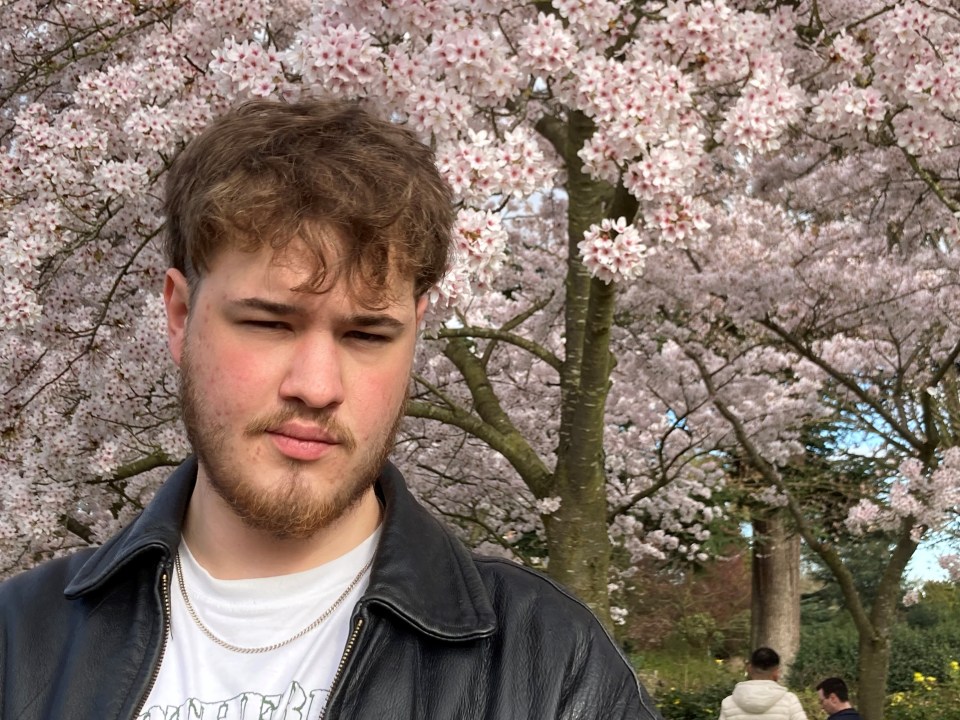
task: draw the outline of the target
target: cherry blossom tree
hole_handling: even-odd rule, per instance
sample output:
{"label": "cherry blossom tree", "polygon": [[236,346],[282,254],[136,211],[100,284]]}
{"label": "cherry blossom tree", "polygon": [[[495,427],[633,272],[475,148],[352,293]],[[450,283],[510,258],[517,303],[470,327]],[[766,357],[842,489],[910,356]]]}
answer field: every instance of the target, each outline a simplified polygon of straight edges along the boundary
{"label": "cherry blossom tree", "polygon": [[[848,48],[856,47],[856,78],[817,89],[806,123],[779,153],[739,157],[722,171],[751,189],[737,199],[728,194],[704,216],[711,229],[680,246],[664,247],[630,291],[645,296],[636,302],[658,310],[636,334],[657,334],[676,369],[699,394],[695,405],[706,423],[721,418],[731,433],[731,441],[766,482],[771,503],[786,506],[807,545],[818,554],[836,578],[860,637],[860,708],[865,718],[881,718],[889,657],[889,635],[906,566],[922,538],[958,523],[958,445],[957,206],[956,105],[942,105],[941,85],[954,75],[948,58],[956,56],[956,16],[936,6],[899,4],[863,16],[862,8],[818,6],[819,33],[838,20],[843,30],[833,37],[837,64],[807,77],[821,84],[842,67]],[[800,441],[805,425],[827,422],[847,435],[847,450],[873,466],[875,479],[851,490],[843,529],[831,525],[822,509],[823,494],[840,485],[836,478],[822,477],[819,493],[793,483],[793,467],[807,461]],[[836,546],[852,533],[887,533],[892,550],[874,596],[860,596]],[[883,113],[870,119],[873,98],[882,98]],[[936,139],[929,143],[918,138],[932,130]],[[865,103],[837,100],[858,95]],[[933,85],[920,87],[923,73]]]}
{"label": "cherry blossom tree", "polygon": [[[636,276],[647,251],[638,226],[606,216],[637,216],[641,195],[670,238],[684,233],[669,213],[687,213],[703,141],[682,69],[661,60],[640,25],[686,22],[662,6],[646,19],[627,3],[537,5],[511,2],[282,3],[238,2],[15,2],[7,13],[2,57],[3,319],[2,493],[4,566],[9,570],[71,547],[101,540],[144,505],[161,474],[188,453],[176,420],[176,379],[163,348],[161,327],[158,186],[172,155],[214,115],[248,96],[295,98],[310,94],[356,98],[411,128],[436,147],[440,166],[458,195],[460,261],[435,295],[436,315],[430,333],[443,352],[425,351],[410,415],[429,423],[425,450],[408,454],[437,478],[456,456],[456,481],[431,501],[440,509],[464,506],[456,497],[485,480],[469,520],[491,541],[515,550],[510,538],[526,538],[529,558],[549,556],[549,568],[607,616],[611,535],[636,554],[674,548],[694,556],[705,533],[699,522],[719,473],[707,463],[693,464],[702,452],[675,432],[663,409],[649,402],[643,418],[621,410],[608,420],[608,388],[613,370],[612,319],[619,280]],[[660,179],[638,168],[628,190],[617,170],[650,153],[661,152]],[[604,277],[592,277],[608,241],[621,257]],[[634,135],[613,121],[625,102],[636,126]],[[650,85],[649,109],[631,98],[638,81]],[[680,160],[689,167],[675,181],[665,169]]]}
{"label": "cherry blossom tree", "polygon": [[[713,217],[713,226],[729,244],[736,235],[747,245],[739,253],[717,241],[690,242],[684,250],[663,254],[631,291],[645,294],[659,314],[637,333],[660,332],[666,356],[687,383],[691,424],[722,422],[731,434],[729,440],[761,478],[769,504],[785,506],[804,539],[835,575],[861,637],[861,709],[879,718],[871,699],[882,702],[890,633],[905,568],[922,537],[956,523],[960,484],[957,474],[956,356],[958,351],[956,254],[938,243],[906,253],[888,248],[885,236],[847,225],[813,228],[784,213],[781,226],[768,216],[763,233],[732,233]],[[801,441],[804,422],[829,422],[848,438],[846,451],[874,469],[874,479],[849,488],[833,475],[807,470],[803,484],[794,468],[809,462]],[[859,596],[836,545],[854,534],[886,532],[894,546],[880,586],[873,597]],[[732,212],[728,221],[739,224],[744,215]],[[830,497],[832,515],[824,512],[824,496]]]}
{"label": "cherry blossom tree", "polygon": [[143,506],[165,469],[188,453],[176,417],[176,375],[166,358],[162,332],[159,186],[171,156],[214,115],[246,97],[354,97],[429,141],[458,199],[458,260],[436,292],[409,408],[411,419],[396,455],[427,502],[460,521],[472,540],[539,563],[609,617],[612,547],[634,556],[672,552],[695,558],[701,551],[724,471],[711,450],[737,447],[768,475],[771,502],[790,497],[779,470],[795,456],[800,424],[835,413],[877,439],[889,456],[890,493],[858,508],[852,520],[906,528],[905,556],[926,528],[942,524],[952,481],[947,411],[955,402],[955,277],[960,193],[957,160],[960,16],[947,1],[830,0],[693,2],[460,0],[142,0],[14,1],[5,5],[0,60],[0,219],[3,295],[0,317],[0,508],[0,565],[9,570],[74,546],[101,540]]}

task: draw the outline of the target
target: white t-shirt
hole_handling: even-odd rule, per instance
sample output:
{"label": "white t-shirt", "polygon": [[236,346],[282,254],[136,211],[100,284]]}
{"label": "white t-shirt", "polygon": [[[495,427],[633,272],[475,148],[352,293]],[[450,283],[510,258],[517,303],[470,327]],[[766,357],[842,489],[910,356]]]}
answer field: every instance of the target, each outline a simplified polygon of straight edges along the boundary
{"label": "white t-shirt", "polygon": [[[245,655],[223,647],[204,635],[189,615],[174,571],[170,584],[171,628],[158,676],[137,720],[302,720],[319,718],[326,701],[349,634],[352,610],[369,583],[369,571],[333,613],[320,626],[287,645],[265,653]],[[274,577],[242,580],[218,580],[203,570],[182,541],[179,550],[187,593],[199,618],[218,638],[241,647],[261,647],[285,640],[306,627],[331,606],[374,554],[380,535],[380,529],[346,555],[306,572]]]}

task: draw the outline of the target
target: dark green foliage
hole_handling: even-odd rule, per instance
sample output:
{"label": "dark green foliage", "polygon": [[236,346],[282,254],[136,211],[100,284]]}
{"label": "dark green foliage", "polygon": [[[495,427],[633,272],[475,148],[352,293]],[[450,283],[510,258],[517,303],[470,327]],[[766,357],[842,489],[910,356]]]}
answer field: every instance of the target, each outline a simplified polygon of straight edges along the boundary
{"label": "dark green foliage", "polygon": [[719,716],[721,701],[732,692],[732,685],[728,683],[720,683],[694,690],[686,691],[671,688],[658,694],[657,699],[658,708],[663,716],[664,720],[715,720]]}
{"label": "dark green foliage", "polygon": [[932,581],[925,584],[923,588],[922,600],[918,603],[907,608],[905,612],[906,623],[912,627],[929,627],[939,624],[947,624],[960,622],[960,587],[948,582],[940,582]]}
{"label": "dark green foliage", "polygon": [[670,635],[665,640],[664,647],[679,652],[691,650],[698,653],[703,657],[722,660],[749,655],[751,649],[749,645],[750,631],[748,611],[740,611],[721,626],[711,615],[703,612],[693,613],[677,620]]}
{"label": "dark green foliage", "polygon": [[888,688],[890,693],[907,691],[914,688],[914,673],[940,678],[943,676],[943,669],[949,665],[950,661],[960,658],[960,618],[955,618],[952,622],[942,623],[926,627],[914,627],[904,624],[895,627],[892,637],[891,660]]}
{"label": "dark green foliage", "polygon": [[[894,693],[915,690],[915,673],[933,677],[942,677],[944,667],[960,657],[960,593],[955,586],[939,583],[928,583],[923,599],[920,603],[902,611],[903,621],[893,626],[891,633],[891,658],[887,692]],[[801,632],[801,646],[790,674],[790,685],[795,688],[812,687],[823,678],[832,675],[843,677],[855,688],[858,651],[858,637],[852,623],[842,615],[826,623],[806,623]]]}
{"label": "dark green foliage", "polygon": [[[891,546],[888,538],[880,535],[846,539],[838,551],[847,569],[851,572],[858,595],[868,612],[878,591],[881,579],[890,559]],[[822,586],[814,592],[804,594],[801,599],[802,624],[807,624],[831,621],[839,616],[846,616],[845,601],[839,586],[832,574],[814,554],[804,549],[804,559],[808,566],[807,576]]]}
{"label": "dark green foliage", "polygon": [[790,670],[789,681],[790,687],[796,689],[813,687],[823,679],[831,676],[842,677],[855,686],[858,654],[858,635],[851,622],[842,617],[831,622],[802,627],[800,649]]}
{"label": "dark green foliage", "polygon": [[783,478],[792,489],[792,493],[803,504],[805,516],[819,529],[820,540],[834,542],[850,538],[845,523],[850,508],[863,498],[873,496],[877,479],[877,459],[864,456],[850,450],[850,429],[839,423],[818,423],[803,427],[799,439],[804,445],[803,461],[793,462],[782,469]]}

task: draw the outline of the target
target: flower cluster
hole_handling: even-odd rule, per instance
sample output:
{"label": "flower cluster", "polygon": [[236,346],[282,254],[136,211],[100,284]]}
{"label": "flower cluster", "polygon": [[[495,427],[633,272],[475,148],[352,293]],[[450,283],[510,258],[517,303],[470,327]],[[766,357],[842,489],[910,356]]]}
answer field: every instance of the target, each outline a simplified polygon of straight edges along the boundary
{"label": "flower cluster", "polygon": [[[275,92],[281,79],[283,71],[279,54],[265,47],[255,40],[239,42],[229,37],[222,46],[213,50],[209,70],[215,78],[221,79],[223,83],[222,88],[225,93],[234,93],[241,97],[269,97]],[[314,71],[312,67],[299,69],[304,74]],[[307,48],[303,47],[303,54],[308,52]]]}
{"label": "flower cluster", "polygon": [[584,239],[578,245],[584,264],[595,277],[607,283],[629,280],[638,276],[642,271],[650,250],[643,242],[636,226],[627,224],[626,219],[622,217],[616,220],[605,219],[598,225],[594,224],[584,234]]}
{"label": "flower cluster", "polygon": [[497,138],[486,131],[467,131],[466,137],[441,145],[437,154],[437,164],[454,191],[465,205],[482,206],[493,196],[522,198],[548,188],[555,178],[555,167],[547,159],[541,145],[527,128],[520,127]]}
{"label": "flower cluster", "polygon": [[[382,52],[376,45],[375,40],[366,29],[343,24],[332,27],[324,20],[319,20],[306,27],[298,34],[294,46],[285,57],[291,71],[300,75],[301,81],[307,87],[322,88],[324,93],[345,97],[358,97],[363,95],[371,84],[377,81],[381,73]],[[275,66],[272,62],[267,69]]]}
{"label": "flower cluster", "polygon": [[472,296],[475,289],[485,289],[496,276],[504,257],[507,243],[507,235],[499,215],[488,211],[462,209],[458,214],[453,234],[454,249],[452,265],[439,285],[431,291],[431,299],[435,309],[465,305]]}

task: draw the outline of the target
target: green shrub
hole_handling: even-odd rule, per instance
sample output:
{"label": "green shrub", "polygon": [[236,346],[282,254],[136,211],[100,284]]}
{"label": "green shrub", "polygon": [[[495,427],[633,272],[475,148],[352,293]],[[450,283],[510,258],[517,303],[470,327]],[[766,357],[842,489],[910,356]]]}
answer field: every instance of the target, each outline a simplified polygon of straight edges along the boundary
{"label": "green shrub", "polygon": [[[891,632],[891,655],[887,689],[889,693],[914,691],[914,674],[919,672],[924,676],[939,677],[949,662],[960,656],[960,622],[941,622],[932,626],[922,624],[910,625],[903,623],[895,625]],[[850,622],[843,618],[834,621],[805,628],[801,631],[801,646],[790,672],[789,684],[794,689],[814,687],[821,679],[830,676],[844,677],[855,688],[858,656],[858,635]]]}
{"label": "green shrub", "polygon": [[697,612],[681,618],[675,623],[670,644],[676,647],[684,647],[702,651],[705,654],[711,651],[717,638],[718,632],[716,620],[709,614],[702,612]]}
{"label": "green shrub", "polygon": [[788,680],[791,688],[796,689],[815,687],[824,678],[834,676],[843,678],[850,682],[855,679],[858,656],[858,636],[855,629],[847,619],[839,619],[831,622],[802,628],[800,648],[791,667]]}
{"label": "green shrub", "polygon": [[731,689],[737,681],[744,679],[743,663],[706,657],[699,651],[687,649],[682,650],[656,649],[630,655],[631,662],[646,686],[654,696],[658,697],[667,690],[684,692],[697,691],[705,687],[715,685],[723,685]]}
{"label": "green shrub", "polygon": [[946,664],[946,670],[934,675],[925,675],[918,672],[913,677],[910,689],[889,694],[885,716],[886,720],[960,720],[960,664],[955,660]]}
{"label": "green shrub", "polygon": [[732,684],[724,682],[693,690],[681,690],[672,687],[658,694],[657,699],[657,706],[663,716],[664,720],[715,720],[719,716],[721,701],[732,692]]}
{"label": "green shrub", "polygon": [[911,626],[906,624],[895,626],[892,633],[890,669],[888,683],[888,692],[909,692],[916,690],[914,680],[915,672],[925,676],[942,677],[943,669],[954,659],[960,656],[960,623],[951,623],[939,623],[933,626]]}
{"label": "green shrub", "polygon": [[733,657],[746,657],[752,652],[750,645],[751,617],[749,610],[744,610],[732,616],[724,626],[720,629],[719,640],[714,652],[720,657],[728,658]]}

